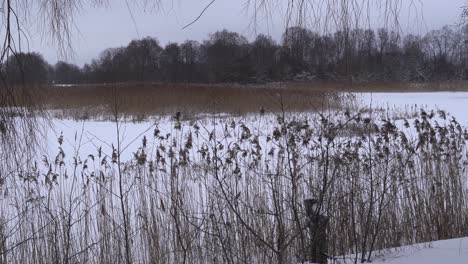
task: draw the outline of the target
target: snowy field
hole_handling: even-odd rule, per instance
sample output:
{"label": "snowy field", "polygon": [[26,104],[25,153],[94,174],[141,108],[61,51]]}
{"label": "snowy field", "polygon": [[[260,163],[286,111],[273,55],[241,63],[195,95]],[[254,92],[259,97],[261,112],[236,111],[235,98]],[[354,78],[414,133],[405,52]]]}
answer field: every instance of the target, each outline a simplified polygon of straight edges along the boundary
{"label": "snowy field", "polygon": [[[362,108],[371,108],[379,109],[382,116],[389,115],[393,118],[399,119],[401,116],[410,115],[417,112],[421,109],[430,110],[446,110],[449,116],[455,117],[461,125],[468,127],[468,113],[466,112],[468,103],[468,92],[431,92],[429,93],[374,93],[356,94],[357,102]],[[53,119],[53,127],[47,133],[47,140],[43,146],[49,155],[56,155],[59,145],[57,140],[62,134],[64,139],[63,149],[65,153],[74,155],[78,154],[87,155],[94,153],[101,147],[104,154],[110,155],[112,151],[112,145],[116,146],[117,140],[116,127],[115,123],[108,121],[79,121],[68,119],[63,120]],[[121,122],[121,145],[123,150],[122,155],[123,159],[133,157],[133,152],[137,150],[144,136],[150,141],[156,127],[163,134],[171,133],[174,129],[171,124],[171,117],[154,117],[139,123],[127,122]],[[198,121],[208,130],[226,120],[252,124],[259,129],[265,129],[276,123],[276,115],[266,114],[265,116],[253,115],[242,117],[227,117],[223,115],[214,118],[209,116]],[[292,118],[301,114],[288,113],[288,117]],[[191,124],[191,120],[185,123]]]}
{"label": "snowy field", "polygon": [[[460,238],[456,239],[446,240],[414,245],[410,247],[401,247],[403,248],[390,249],[377,255],[372,263],[377,264],[463,264],[468,263],[468,238]],[[355,263],[351,256],[344,259],[337,259],[330,263],[341,264]]]}
{"label": "snowy field", "polygon": [[459,122],[464,126],[468,126],[468,92],[426,92],[424,93],[367,93],[358,95],[362,103],[368,106],[379,107],[390,110],[405,111],[418,110],[421,108],[428,110],[443,110],[448,112],[452,116],[456,117]]}

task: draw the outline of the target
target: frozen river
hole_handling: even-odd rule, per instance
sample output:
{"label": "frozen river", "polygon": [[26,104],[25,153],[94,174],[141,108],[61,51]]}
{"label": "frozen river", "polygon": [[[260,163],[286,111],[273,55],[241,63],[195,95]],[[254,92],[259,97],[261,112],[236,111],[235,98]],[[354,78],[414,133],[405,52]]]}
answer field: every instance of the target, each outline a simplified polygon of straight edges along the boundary
{"label": "frozen river", "polygon": [[[418,112],[422,108],[427,111],[434,110],[445,110],[450,116],[454,116],[463,126],[468,127],[468,92],[430,92],[426,93],[368,93],[356,94],[358,104],[364,107],[378,109],[383,113],[393,113],[397,112],[408,113]],[[108,121],[82,121],[53,119],[54,128],[48,131],[45,147],[51,158],[56,154],[59,146],[57,138],[63,133],[64,142],[62,147],[68,156],[75,155],[85,156],[96,153],[98,148],[102,148],[103,153],[110,156],[112,152],[112,146],[117,146],[117,136],[115,123]],[[140,123],[122,122],[120,134],[122,153],[123,158],[131,158],[141,144],[143,137],[147,138],[150,143],[156,128],[160,131],[161,136],[174,132],[173,124],[169,116],[161,118],[154,118]],[[238,122],[244,122],[263,130],[276,124],[276,117],[272,115],[251,115],[246,117],[223,117]],[[206,131],[213,129],[213,120],[205,118],[198,121]],[[187,133],[192,126],[187,125],[183,127]],[[393,117],[398,119],[398,114]]]}
{"label": "frozen river", "polygon": [[391,110],[397,109],[410,111],[416,109],[424,108],[426,110],[443,110],[455,117],[463,126],[468,126],[468,92],[427,92],[423,93],[373,93],[359,94],[358,97],[362,102],[364,104],[382,107]]}

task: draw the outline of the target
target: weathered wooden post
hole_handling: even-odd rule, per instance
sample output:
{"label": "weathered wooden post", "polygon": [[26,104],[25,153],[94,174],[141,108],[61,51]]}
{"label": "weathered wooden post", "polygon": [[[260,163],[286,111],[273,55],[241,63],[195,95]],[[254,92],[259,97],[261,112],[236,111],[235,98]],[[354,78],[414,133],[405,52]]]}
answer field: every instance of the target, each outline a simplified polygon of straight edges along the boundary
{"label": "weathered wooden post", "polygon": [[310,246],[306,261],[309,263],[327,264],[327,249],[328,245],[327,240],[327,233],[326,233],[328,222],[328,217],[320,213],[319,209],[318,200],[313,197],[307,197],[304,201],[306,212],[309,219],[309,225],[311,240]]}

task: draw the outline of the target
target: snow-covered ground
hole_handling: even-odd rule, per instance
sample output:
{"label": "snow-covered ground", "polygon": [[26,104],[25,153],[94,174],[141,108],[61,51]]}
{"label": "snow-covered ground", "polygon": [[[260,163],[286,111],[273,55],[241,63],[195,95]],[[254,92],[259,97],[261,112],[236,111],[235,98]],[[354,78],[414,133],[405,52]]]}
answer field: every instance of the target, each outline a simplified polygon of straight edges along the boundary
{"label": "snow-covered ground", "polygon": [[[468,127],[468,92],[433,92],[429,93],[372,93],[356,94],[360,105],[375,108],[380,108],[387,112],[399,112],[409,114],[422,108],[429,110],[446,110],[449,115],[457,118],[461,125]],[[96,152],[100,146],[105,154],[110,155],[112,151],[112,145],[117,146],[116,124],[110,121],[82,121],[53,119],[54,127],[47,132],[47,141],[43,143],[49,156],[56,155],[59,145],[57,139],[63,132],[64,143],[62,147],[67,155],[75,155],[77,152],[85,156]],[[140,145],[144,135],[150,141],[156,127],[161,130],[161,134],[171,133],[173,129],[170,117],[162,117],[148,120],[138,123],[127,122],[121,124],[121,146],[126,149],[122,154],[123,159],[130,158]],[[276,123],[276,115],[266,115],[262,117],[251,115],[246,117],[223,117],[228,124],[232,121],[254,124],[259,129],[265,129]],[[209,116],[197,121],[210,128],[214,126]]]}
{"label": "snow-covered ground", "polygon": [[370,93],[358,94],[358,97],[364,105],[375,107],[380,107],[384,109],[402,111],[407,111],[418,110],[422,108],[426,110],[443,110],[452,116],[456,117],[460,124],[468,127],[468,92],[425,92],[423,93]]}
{"label": "snow-covered ground", "polygon": [[[464,264],[468,263],[468,238],[464,238],[438,241],[394,249],[390,249],[375,256],[372,263],[377,264]],[[354,263],[353,257],[346,257],[344,261],[343,259],[338,259],[330,263],[343,264]]]}
{"label": "snow-covered ground", "polygon": [[[67,156],[67,162],[73,162],[72,156],[78,155],[85,159],[89,154],[96,154],[98,148],[102,148],[103,155],[112,156],[112,146],[117,147],[116,123],[108,121],[84,121],[52,119],[54,126],[47,133],[47,139],[42,143],[50,160],[56,155],[59,147],[63,149]],[[364,106],[380,107],[391,111],[395,110],[411,112],[423,108],[427,110],[445,110],[455,117],[463,125],[468,127],[468,115],[466,111],[468,103],[468,92],[458,93],[442,92],[444,93],[384,93],[362,94],[358,95]],[[403,264],[441,263],[446,264],[468,263],[468,238],[464,238],[436,242],[387,250],[374,254],[373,263],[382,264],[386,263]],[[152,119],[139,123],[126,122],[121,124],[120,131],[120,142],[123,150],[122,157],[123,161],[132,158],[134,153],[142,143],[143,137],[147,137],[149,149],[156,147],[151,145],[155,129],[163,136],[169,133],[184,137],[189,129],[193,129],[190,121],[184,121],[188,124],[182,127],[182,131],[175,131],[174,124],[170,117],[161,117]],[[218,123],[208,117],[197,121],[200,125],[205,137],[214,128],[222,129],[225,124],[232,122],[249,124],[260,131],[268,131],[276,122],[276,116],[268,114],[264,116],[254,115],[243,117],[223,117],[222,121]],[[330,263],[344,264],[354,263],[353,256],[340,259]],[[60,147],[58,138],[63,134],[63,143]]]}

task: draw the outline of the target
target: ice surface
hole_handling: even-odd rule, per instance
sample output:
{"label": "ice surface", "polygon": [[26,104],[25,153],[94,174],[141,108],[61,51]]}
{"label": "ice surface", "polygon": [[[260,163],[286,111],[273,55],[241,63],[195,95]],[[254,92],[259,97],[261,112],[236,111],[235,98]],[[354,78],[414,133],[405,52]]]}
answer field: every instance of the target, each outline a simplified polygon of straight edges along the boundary
{"label": "ice surface", "polygon": [[[104,154],[110,156],[112,153],[112,145],[117,148],[116,124],[110,121],[88,121],[65,120],[53,119],[53,128],[48,131],[47,136],[47,141],[43,142],[48,151],[49,156],[56,155],[59,145],[57,139],[63,132],[64,143],[62,147],[68,156],[78,154],[86,156],[90,154],[95,154],[98,148],[101,147]],[[428,110],[444,110],[448,112],[450,116],[455,116],[462,126],[468,127],[468,92],[427,92],[423,93],[369,93],[357,94],[357,98],[361,101],[362,106],[371,106],[375,108],[379,107],[385,110],[391,111],[395,110],[406,111],[414,110],[419,111],[420,107]],[[132,158],[133,154],[141,144],[144,135],[149,141],[153,136],[154,128],[158,127],[162,134],[170,133],[174,131],[173,124],[170,117],[165,117],[137,123],[128,122],[121,124],[121,146],[124,150],[121,155],[123,160]],[[226,118],[227,122],[235,121],[253,124],[260,129],[264,129],[276,123],[276,117],[273,115],[265,115],[262,119],[257,116]],[[210,117],[206,117],[199,121],[212,128]]]}
{"label": "ice surface", "polygon": [[372,105],[374,107],[382,107],[389,110],[398,109],[402,110],[412,108],[418,109],[422,108],[428,111],[431,110],[444,110],[459,121],[461,125],[468,126],[468,92],[424,92],[422,93],[371,93],[359,94],[358,98],[360,98],[364,104],[368,106]]}
{"label": "ice surface", "polygon": [[[386,250],[386,252],[376,255],[371,263],[376,264],[464,264],[468,263],[468,236],[467,238],[463,238],[439,241],[429,243],[421,244],[394,249]],[[354,263],[354,260],[352,256],[348,256],[344,259],[338,259],[330,263],[342,264]]]}

